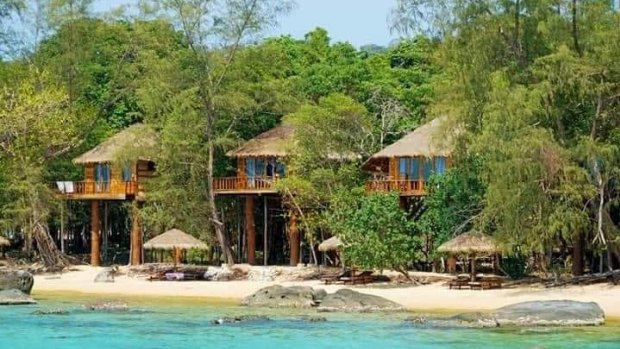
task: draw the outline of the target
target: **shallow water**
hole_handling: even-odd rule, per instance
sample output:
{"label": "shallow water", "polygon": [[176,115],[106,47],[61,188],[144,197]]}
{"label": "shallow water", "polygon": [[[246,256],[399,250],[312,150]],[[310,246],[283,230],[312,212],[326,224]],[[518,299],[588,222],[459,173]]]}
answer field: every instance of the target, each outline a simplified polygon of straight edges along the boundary
{"label": "shallow water", "polygon": [[[620,349],[620,325],[616,323],[597,328],[553,329],[442,330],[436,329],[416,329],[405,324],[403,320],[406,314],[389,315],[373,314],[354,315],[342,314],[318,314],[328,318],[327,322],[312,323],[300,320],[304,314],[316,314],[311,312],[250,310],[238,307],[205,304],[199,300],[183,303],[165,303],[146,300],[129,302],[133,310],[125,313],[96,313],[82,310],[79,303],[50,298],[41,300],[37,306],[0,307],[0,349],[8,348],[31,349],[52,348],[75,349],[131,349],[164,348],[168,349],[207,348],[245,349],[278,348],[312,349],[321,348],[397,349],[402,348],[500,348],[504,349],[541,347],[548,348],[581,348]],[[221,316],[249,313],[269,315],[273,320],[229,325],[213,325],[210,321]],[[32,315],[37,310],[58,308],[70,310],[69,315]]]}

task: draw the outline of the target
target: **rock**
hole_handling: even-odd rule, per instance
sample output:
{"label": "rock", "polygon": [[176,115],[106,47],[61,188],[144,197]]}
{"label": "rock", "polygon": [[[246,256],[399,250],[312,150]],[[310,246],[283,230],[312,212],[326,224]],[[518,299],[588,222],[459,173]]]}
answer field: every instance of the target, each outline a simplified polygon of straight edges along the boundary
{"label": "rock", "polygon": [[499,325],[493,316],[489,314],[475,313],[465,313],[454,316],[448,317],[427,318],[425,317],[410,317],[404,320],[415,327],[432,328],[489,328],[498,327]]}
{"label": "rock", "polygon": [[327,318],[320,316],[304,316],[299,319],[306,322],[326,322],[327,320]]}
{"label": "rock", "polygon": [[41,316],[50,315],[68,315],[69,313],[69,311],[64,309],[45,309],[43,310],[38,310],[33,312],[32,315],[37,315]]}
{"label": "rock", "polygon": [[105,268],[105,269],[98,273],[95,278],[93,282],[100,283],[113,283],[114,281],[114,277],[117,271],[113,268]]}
{"label": "rock", "polygon": [[28,272],[19,270],[0,269],[0,291],[4,290],[8,290],[15,289],[20,291],[26,294],[30,294],[34,283],[33,275]]}
{"label": "rock", "polygon": [[242,316],[227,317],[223,317],[215,319],[210,322],[215,325],[227,324],[245,322],[257,322],[268,321],[272,320],[268,317],[263,315],[240,315]]}
{"label": "rock", "polygon": [[318,309],[320,311],[334,311],[357,312],[395,311],[401,311],[405,309],[399,304],[378,296],[361,293],[348,289],[341,289],[332,294],[327,294],[322,300]]}
{"label": "rock", "polygon": [[603,311],[598,304],[591,302],[581,302],[566,300],[555,300],[551,301],[535,301],[518,303],[500,308],[492,314],[501,326],[596,326],[604,324],[605,320]]}
{"label": "rock", "polygon": [[7,290],[0,290],[0,305],[15,305],[34,304],[38,303],[34,299],[27,294],[17,289],[11,289]]}
{"label": "rock", "polygon": [[121,312],[128,311],[129,307],[127,303],[120,301],[104,301],[100,302],[96,302],[87,304],[83,306],[86,310],[94,311],[113,312]]}
{"label": "rock", "polygon": [[247,297],[242,300],[242,305],[253,307],[284,308],[307,308],[314,307],[321,298],[321,297],[325,297],[325,290],[315,290],[310,287],[299,286],[285,287],[279,285],[275,285],[260,289],[255,293]]}

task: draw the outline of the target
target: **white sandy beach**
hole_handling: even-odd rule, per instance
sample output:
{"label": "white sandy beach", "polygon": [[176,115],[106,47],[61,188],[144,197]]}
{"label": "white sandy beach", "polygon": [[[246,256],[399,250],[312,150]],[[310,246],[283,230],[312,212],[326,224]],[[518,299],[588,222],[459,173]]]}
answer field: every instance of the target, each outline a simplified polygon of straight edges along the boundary
{"label": "white sandy beach", "polygon": [[[374,286],[370,287],[358,286],[354,287],[357,291],[381,296],[401,304],[413,311],[484,311],[523,301],[564,299],[580,301],[595,301],[602,307],[607,317],[620,318],[620,287],[615,287],[605,284],[594,285],[582,287],[576,286],[549,289],[540,287],[524,287],[494,290],[449,290],[442,282],[429,285],[410,287],[386,287]],[[35,296],[51,292],[75,292],[87,294],[128,296],[201,297],[226,300],[239,300],[263,287],[276,284],[285,286],[302,285],[325,289],[329,293],[348,286],[338,285],[325,285],[318,281],[282,282],[232,281],[217,282],[213,281],[192,281],[176,282],[148,281],[143,278],[123,276],[117,276],[114,283],[95,283],[93,280],[101,268],[82,266],[76,271],[60,274],[50,274],[36,275],[33,292]]]}

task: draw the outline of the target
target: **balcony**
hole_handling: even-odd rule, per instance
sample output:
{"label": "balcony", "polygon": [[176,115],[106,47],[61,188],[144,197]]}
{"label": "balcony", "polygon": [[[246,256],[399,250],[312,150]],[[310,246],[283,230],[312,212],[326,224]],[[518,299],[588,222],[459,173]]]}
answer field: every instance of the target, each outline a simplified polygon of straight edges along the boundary
{"label": "balcony", "polygon": [[56,194],[68,200],[125,200],[134,198],[138,193],[138,185],[137,181],[127,181],[113,180],[108,182],[88,181],[82,181],[74,182],[68,181],[56,182],[54,186]]}
{"label": "balcony", "polygon": [[266,194],[276,194],[277,192],[275,185],[280,178],[276,176],[274,177],[227,177],[215,178],[213,182],[214,190],[216,194],[221,195],[250,194],[255,194],[259,195]]}
{"label": "balcony", "polygon": [[385,179],[383,180],[371,180],[366,183],[366,190],[370,192],[399,192],[400,196],[422,196],[426,195],[425,188],[426,183],[422,180],[391,179]]}

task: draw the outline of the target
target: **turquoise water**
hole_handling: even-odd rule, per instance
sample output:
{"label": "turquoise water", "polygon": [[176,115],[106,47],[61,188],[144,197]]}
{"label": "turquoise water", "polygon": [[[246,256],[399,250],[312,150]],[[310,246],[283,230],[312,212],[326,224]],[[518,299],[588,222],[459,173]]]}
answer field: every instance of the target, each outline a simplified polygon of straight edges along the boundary
{"label": "turquoise water", "polygon": [[[252,313],[247,309],[236,307],[221,307],[202,305],[198,303],[165,306],[141,302],[132,306],[132,311],[121,313],[99,313],[82,311],[79,304],[51,300],[40,302],[37,306],[5,307],[0,308],[0,348],[36,349],[49,348],[78,349],[135,349],[158,348],[170,349],[207,348],[245,349],[280,348],[311,349],[326,348],[342,349],[351,348],[369,349],[428,348],[440,349],[449,348],[500,348],[504,349],[545,347],[549,349],[558,348],[579,348],[620,349],[620,326],[616,324],[599,328],[559,329],[445,330],[412,328],[403,322],[404,315],[373,315],[319,314],[328,318],[327,322],[312,323],[300,320],[304,313],[279,311],[268,315],[273,319],[268,321],[227,325],[212,325],[211,320],[226,315]],[[69,315],[32,315],[35,310],[64,308],[70,311]]]}

